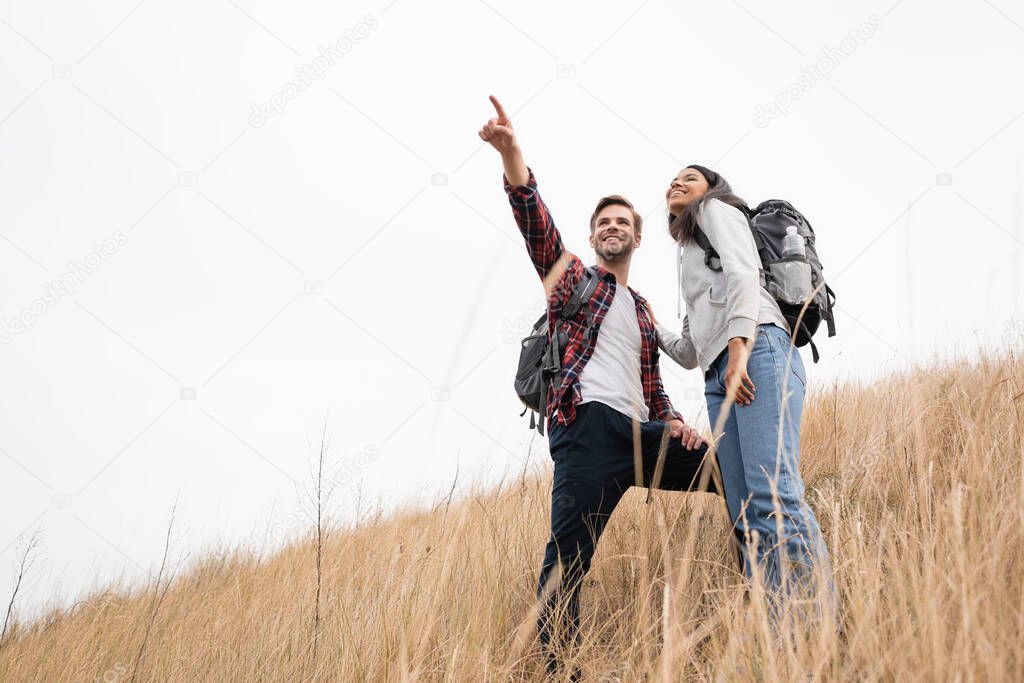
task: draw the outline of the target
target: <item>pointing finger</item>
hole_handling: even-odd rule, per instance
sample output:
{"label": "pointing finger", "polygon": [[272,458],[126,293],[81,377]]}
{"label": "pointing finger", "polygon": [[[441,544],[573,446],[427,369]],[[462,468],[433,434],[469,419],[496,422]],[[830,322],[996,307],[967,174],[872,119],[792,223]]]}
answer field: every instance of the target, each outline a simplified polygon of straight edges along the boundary
{"label": "pointing finger", "polygon": [[490,94],[489,98],[497,113],[501,123],[507,123],[509,119],[503,107],[496,97]]}

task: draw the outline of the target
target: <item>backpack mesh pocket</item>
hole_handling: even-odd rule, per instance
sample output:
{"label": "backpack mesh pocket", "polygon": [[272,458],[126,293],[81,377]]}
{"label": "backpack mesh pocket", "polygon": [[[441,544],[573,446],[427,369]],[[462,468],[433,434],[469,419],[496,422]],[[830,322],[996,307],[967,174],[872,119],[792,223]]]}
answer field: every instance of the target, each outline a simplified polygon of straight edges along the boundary
{"label": "backpack mesh pocket", "polygon": [[798,256],[791,256],[768,263],[767,284],[768,291],[778,300],[787,304],[798,306],[802,305],[813,292],[811,267],[806,258]]}

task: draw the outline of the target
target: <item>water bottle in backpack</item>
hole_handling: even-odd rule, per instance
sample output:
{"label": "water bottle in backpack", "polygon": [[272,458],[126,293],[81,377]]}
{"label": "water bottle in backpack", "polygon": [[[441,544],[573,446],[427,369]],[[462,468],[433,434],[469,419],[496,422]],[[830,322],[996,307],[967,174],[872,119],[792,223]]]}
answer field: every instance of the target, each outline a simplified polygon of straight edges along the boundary
{"label": "water bottle in backpack", "polygon": [[767,264],[769,276],[767,283],[768,290],[779,301],[792,306],[802,306],[813,292],[811,268],[806,256],[806,245],[804,236],[800,234],[798,226],[790,224],[786,229],[781,257]]}
{"label": "water bottle in backpack", "polygon": [[806,257],[805,243],[803,237],[799,235],[799,228],[795,225],[791,225],[786,228],[786,234],[784,238],[783,257],[796,256]]}

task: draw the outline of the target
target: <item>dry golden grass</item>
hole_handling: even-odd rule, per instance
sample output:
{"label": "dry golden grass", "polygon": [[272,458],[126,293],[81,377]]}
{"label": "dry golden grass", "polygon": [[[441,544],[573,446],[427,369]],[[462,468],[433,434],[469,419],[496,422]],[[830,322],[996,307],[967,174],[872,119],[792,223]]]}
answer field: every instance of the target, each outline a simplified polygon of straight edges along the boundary
{"label": "dry golden grass", "polygon": [[[727,560],[725,510],[713,495],[658,492],[647,506],[639,489],[631,491],[611,521],[583,590],[583,643],[577,659],[586,680],[1024,680],[1024,481],[1021,413],[1024,408],[1024,369],[1009,357],[932,366],[867,386],[844,385],[811,392],[805,415],[802,466],[810,498],[832,551],[841,603],[842,635],[829,628],[772,628],[757,597],[744,601],[744,585]],[[316,562],[314,537],[261,561],[241,551],[213,555],[173,581],[160,603],[156,587],[127,594],[107,591],[12,632],[0,649],[0,681],[130,680],[155,605],[159,604],[138,673],[138,680],[196,681],[529,680],[543,677],[532,629],[533,591],[547,533],[550,473],[546,470],[426,511],[370,520],[357,528],[333,532],[324,546],[321,618],[317,658],[312,655]]]}

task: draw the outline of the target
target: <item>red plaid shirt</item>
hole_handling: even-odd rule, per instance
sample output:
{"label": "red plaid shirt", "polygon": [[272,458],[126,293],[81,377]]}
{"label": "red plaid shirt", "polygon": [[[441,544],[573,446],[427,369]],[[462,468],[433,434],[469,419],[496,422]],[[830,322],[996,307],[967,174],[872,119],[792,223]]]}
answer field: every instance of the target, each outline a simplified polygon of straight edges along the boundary
{"label": "red plaid shirt", "polygon": [[[527,185],[514,187],[504,178],[504,185],[517,223],[525,239],[528,252],[540,277],[543,281],[558,261],[568,254],[566,269],[552,286],[547,308],[549,335],[554,329],[560,312],[584,274],[585,267],[578,257],[565,251],[561,237],[547,208],[537,190],[536,180],[531,169]],[[562,361],[561,376],[548,396],[547,415],[566,426],[576,418],[576,406],[582,399],[579,376],[594,351],[600,326],[614,298],[616,285],[615,276],[600,266],[595,266],[600,278],[589,304],[594,328],[587,328],[585,311],[581,308],[575,320],[564,321],[563,328],[569,339]],[[655,329],[647,311],[646,301],[633,289],[629,288],[635,302],[637,317],[641,333],[641,381],[645,402],[649,409],[649,419],[683,419],[675,410],[663,387],[659,366],[659,353]]]}

